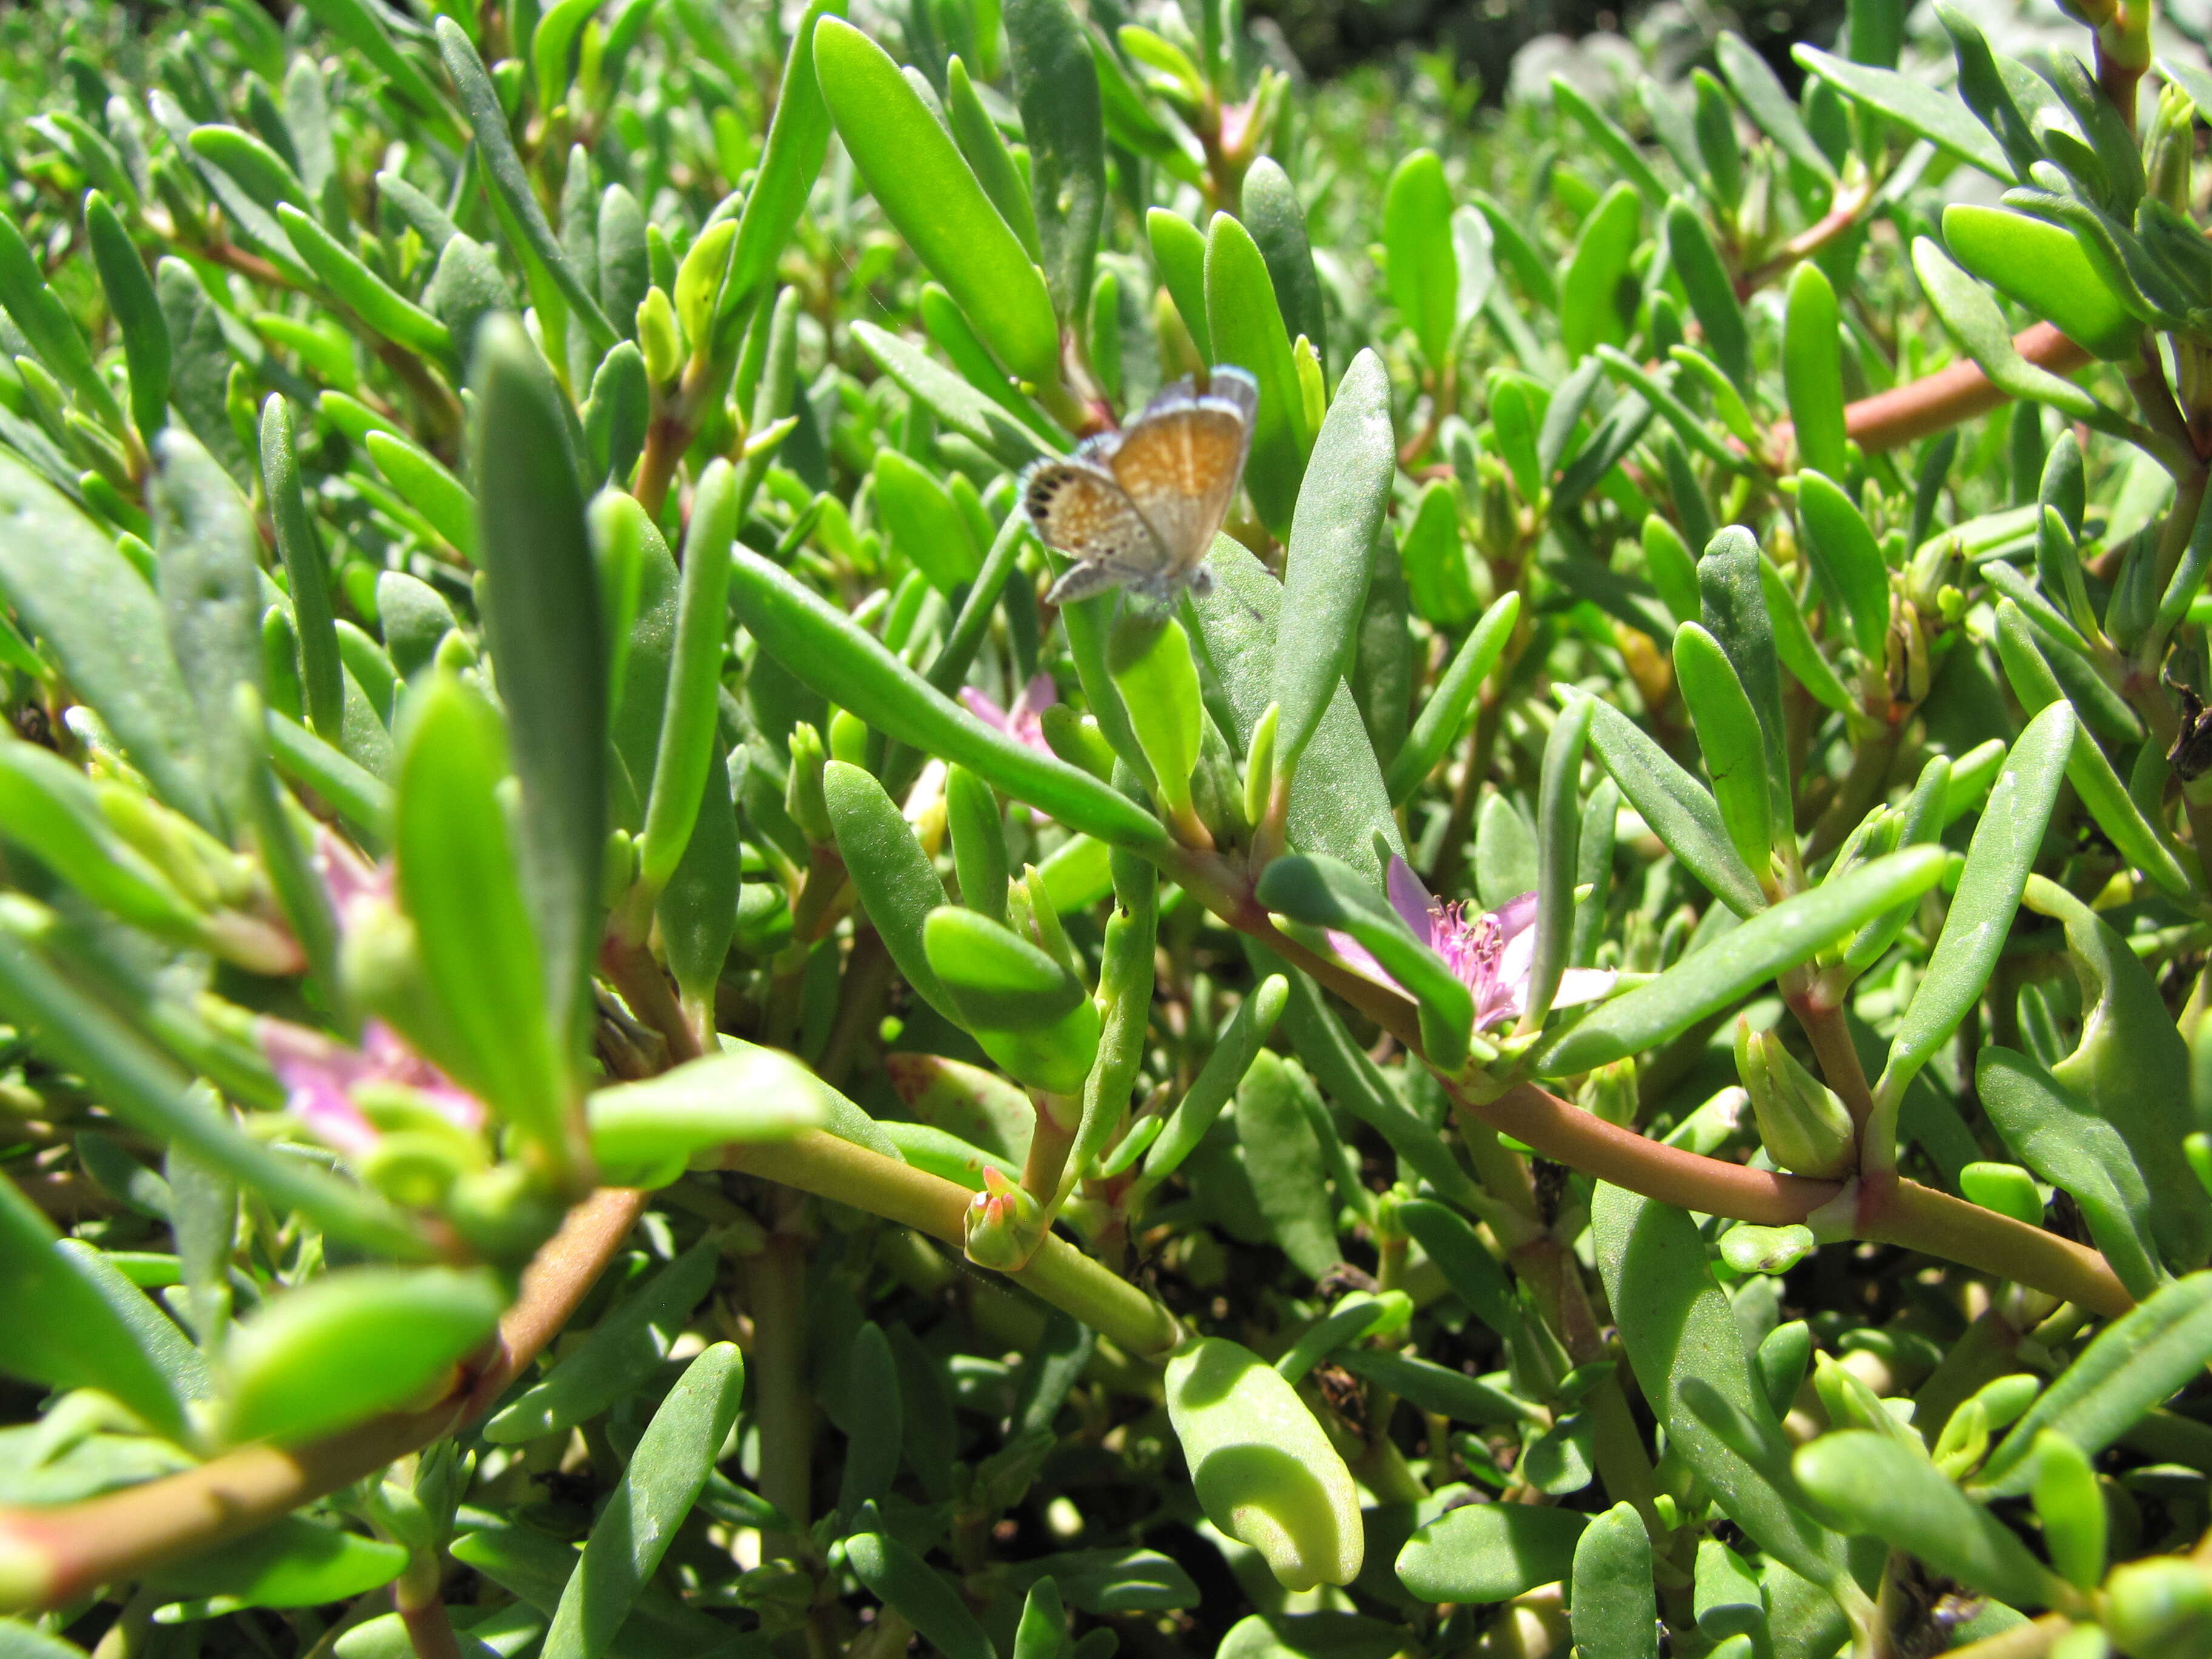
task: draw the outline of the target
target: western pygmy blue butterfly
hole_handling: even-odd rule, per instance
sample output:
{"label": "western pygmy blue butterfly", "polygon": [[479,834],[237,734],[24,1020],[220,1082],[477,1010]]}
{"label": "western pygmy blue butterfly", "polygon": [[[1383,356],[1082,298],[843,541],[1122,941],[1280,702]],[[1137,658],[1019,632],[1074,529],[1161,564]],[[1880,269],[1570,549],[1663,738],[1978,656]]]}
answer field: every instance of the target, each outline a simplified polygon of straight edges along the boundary
{"label": "western pygmy blue butterfly", "polygon": [[1203,594],[1211,583],[1202,562],[1237,491],[1249,446],[1258,396],[1257,381],[1241,368],[1214,367],[1206,392],[1185,378],[1160,391],[1130,426],[1088,439],[1070,457],[1041,459],[1024,473],[1022,483],[1024,508],[1042,540],[1075,561],[1047,595],[1054,605],[1085,599],[1121,586],[1158,602],[1172,599],[1185,584]]}

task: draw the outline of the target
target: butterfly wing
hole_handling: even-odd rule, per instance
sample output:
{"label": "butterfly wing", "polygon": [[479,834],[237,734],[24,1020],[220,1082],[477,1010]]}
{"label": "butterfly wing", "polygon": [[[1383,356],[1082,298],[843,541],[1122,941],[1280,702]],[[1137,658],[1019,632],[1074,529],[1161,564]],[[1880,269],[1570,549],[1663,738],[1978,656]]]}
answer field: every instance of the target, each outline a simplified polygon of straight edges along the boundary
{"label": "butterfly wing", "polygon": [[1166,568],[1167,554],[1148,523],[1109,469],[1112,446],[1097,446],[1064,459],[1048,459],[1035,464],[1023,477],[1023,504],[1042,541],[1076,562],[1054,586],[1047,599],[1055,605],[1085,598],[1127,582],[1152,579]]}
{"label": "butterfly wing", "polygon": [[1257,398],[1256,382],[1241,370],[1223,367],[1213,371],[1209,392],[1197,394],[1188,380],[1176,382],[1155,398],[1107,459],[1117,483],[1144,519],[1168,557],[1162,584],[1188,577],[1197,569],[1225,519],[1248,455]]}

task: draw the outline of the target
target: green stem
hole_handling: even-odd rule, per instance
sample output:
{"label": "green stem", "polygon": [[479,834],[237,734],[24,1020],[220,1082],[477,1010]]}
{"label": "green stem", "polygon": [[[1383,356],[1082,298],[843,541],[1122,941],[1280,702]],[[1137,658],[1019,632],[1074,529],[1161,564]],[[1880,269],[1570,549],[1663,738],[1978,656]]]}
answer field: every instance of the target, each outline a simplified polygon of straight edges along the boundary
{"label": "green stem", "polygon": [[892,975],[893,963],[879,934],[870,926],[858,930],[846,965],[838,1010],[817,1071],[833,1087],[842,1087],[843,1080],[860,1057]]}
{"label": "green stem", "polygon": [[1909,706],[1890,711],[1896,717],[1863,732],[1854,742],[1850,767],[1811,832],[1802,859],[1807,865],[1816,865],[1842,843],[1874,804],[1893,763],[1905,722],[1912,712]]}
{"label": "green stem", "polygon": [[[751,1358],[760,1436],[760,1491],[792,1521],[793,1530],[763,1538],[763,1553],[784,1559],[798,1559],[805,1549],[811,1521],[813,1407],[805,1367],[805,1244],[795,1231],[780,1225],[762,1253],[747,1261],[747,1280],[755,1332]],[[787,1212],[799,1203],[795,1194],[785,1194]]]}
{"label": "green stem", "polygon": [[1952,1650],[1953,1659],[2041,1659],[2073,1626],[2073,1621],[2063,1614],[2051,1613],[1965,1647]]}
{"label": "green stem", "polygon": [[112,1623],[92,1651],[91,1659],[139,1659],[146,1652],[154,1613],[171,1597],[171,1594],[143,1585],[132,1593]]}
{"label": "green stem", "polygon": [[[859,1207],[959,1247],[963,1237],[963,1215],[974,1195],[965,1188],[821,1131],[806,1131],[786,1143],[732,1146],[725,1153],[725,1165]],[[1007,1277],[1092,1328],[1136,1358],[1164,1358],[1181,1339],[1182,1331],[1169,1310],[1056,1236],[1048,1235],[1030,1262]]]}
{"label": "green stem", "polygon": [[1905,1179],[1893,1177],[1860,1182],[1855,1233],[1863,1239],[1902,1246],[2033,1287],[2106,1316],[2114,1318],[2133,1308],[2134,1300],[2100,1255],[2054,1234]]}
{"label": "green stem", "polygon": [[1062,1178],[1080,1121],[1081,1102],[1042,1091],[1031,1091],[1036,1121],[1021,1176],[1021,1185],[1036,1202],[1048,1227],[1062,1199]]}

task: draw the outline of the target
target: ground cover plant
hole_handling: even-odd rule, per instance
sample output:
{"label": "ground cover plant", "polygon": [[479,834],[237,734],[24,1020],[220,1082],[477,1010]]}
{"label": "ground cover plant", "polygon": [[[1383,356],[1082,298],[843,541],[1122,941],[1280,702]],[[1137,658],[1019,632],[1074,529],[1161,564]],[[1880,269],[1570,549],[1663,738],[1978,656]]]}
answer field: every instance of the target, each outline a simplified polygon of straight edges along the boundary
{"label": "ground cover plant", "polygon": [[2211,296],[2203,51],[2142,6],[2084,4],[2016,58],[1964,10],[1859,0],[1837,41],[1794,49],[1802,89],[1726,31],[1689,75],[1488,112],[1437,62],[1309,86],[1228,0],[1127,11],[1106,0],[918,0],[901,14],[650,0],[228,0],[147,18],[97,4],[9,12],[0,249],[0,1654],[9,1659],[573,1659],[1419,1656],[2175,1656],[2212,1652],[2212,1000]]}

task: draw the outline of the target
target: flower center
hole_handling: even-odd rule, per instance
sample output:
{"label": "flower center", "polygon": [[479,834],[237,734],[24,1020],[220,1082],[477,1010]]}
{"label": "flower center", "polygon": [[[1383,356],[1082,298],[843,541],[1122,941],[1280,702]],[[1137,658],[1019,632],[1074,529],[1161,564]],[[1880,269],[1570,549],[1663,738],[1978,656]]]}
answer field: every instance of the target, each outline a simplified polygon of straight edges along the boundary
{"label": "flower center", "polygon": [[1455,902],[1437,906],[1432,913],[1432,936],[1436,950],[1455,975],[1474,990],[1484,989],[1495,975],[1496,963],[1502,947],[1502,930],[1489,913],[1478,911],[1470,917],[1466,903]]}

